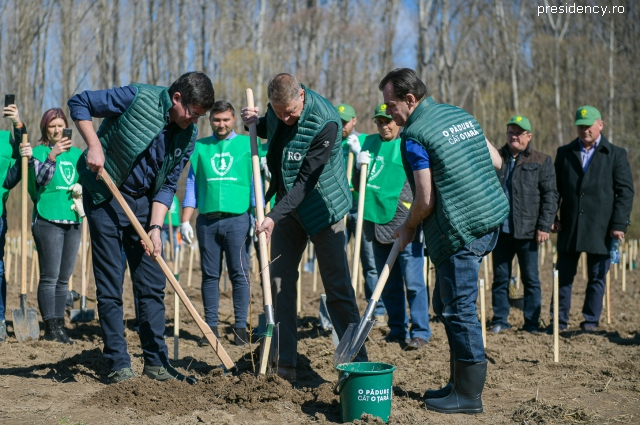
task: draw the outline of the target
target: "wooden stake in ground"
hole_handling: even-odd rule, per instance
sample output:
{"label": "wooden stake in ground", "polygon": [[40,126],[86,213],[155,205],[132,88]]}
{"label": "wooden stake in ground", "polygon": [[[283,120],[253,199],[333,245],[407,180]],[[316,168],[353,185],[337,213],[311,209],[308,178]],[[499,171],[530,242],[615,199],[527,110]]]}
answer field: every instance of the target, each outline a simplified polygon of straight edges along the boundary
{"label": "wooden stake in ground", "polygon": [[606,286],[606,294],[607,314],[607,324],[611,324],[611,309],[610,284],[610,272],[607,273]]}
{"label": "wooden stake in ground", "polygon": [[313,292],[315,293],[317,290],[318,275],[319,273],[318,268],[318,264],[317,257],[314,257],[314,261],[313,280]]}
{"label": "wooden stake in ground", "polygon": [[622,256],[622,291],[626,293],[626,266],[625,268],[627,257],[627,251],[623,251]]}
{"label": "wooden stake in ground", "polygon": [[[176,362],[179,358],[179,329],[180,323],[179,319],[180,315],[180,304],[179,297],[175,291],[174,294],[174,359]],[[179,282],[179,246],[176,246],[174,256],[174,269],[173,271],[175,279]]]}
{"label": "wooden stake in ground", "polygon": [[486,327],[485,304],[485,280],[480,278],[479,283],[480,300],[481,318],[481,324],[483,344],[486,349]]}
{"label": "wooden stake in ground", "polygon": [[[205,321],[201,317],[165,262],[160,254],[154,258],[158,264],[183,303],[202,332],[214,351],[227,369],[235,369],[236,365],[229,356],[224,348]],[[153,249],[153,244],[147,233],[143,228],[135,215],[131,210],[127,203],[107,172],[103,169],[101,177],[123,210],[139,236],[148,248]]]}
{"label": "wooden stake in ground", "polygon": [[484,256],[482,260],[484,272],[484,279],[487,284],[489,283],[489,279],[488,260],[488,256]]}
{"label": "wooden stake in ground", "polygon": [[195,253],[195,247],[193,243],[190,246],[189,260],[188,273],[187,283],[187,287],[191,287],[192,273],[193,269],[193,265]]}
{"label": "wooden stake in ground", "polygon": [[554,362],[559,362],[559,286],[558,271],[554,269],[553,272],[553,331],[554,357]]}
{"label": "wooden stake in ground", "polygon": [[586,280],[587,278],[587,257],[586,252],[583,252],[580,257],[582,265],[582,276],[583,280]]}
{"label": "wooden stake in ground", "polygon": [[359,191],[356,228],[355,235],[355,243],[352,267],[351,281],[355,293],[357,289],[357,279],[359,272],[359,266],[361,243],[362,238],[363,216],[366,185],[368,164],[361,164],[360,172]]}

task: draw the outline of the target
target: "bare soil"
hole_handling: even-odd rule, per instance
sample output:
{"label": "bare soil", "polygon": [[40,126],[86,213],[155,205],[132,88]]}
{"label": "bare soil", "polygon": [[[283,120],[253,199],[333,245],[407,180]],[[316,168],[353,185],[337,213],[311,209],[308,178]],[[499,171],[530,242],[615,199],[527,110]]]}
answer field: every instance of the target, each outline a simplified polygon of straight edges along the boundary
{"label": "bare soil", "polygon": [[[298,382],[292,385],[275,376],[259,377],[252,374],[251,347],[234,347],[230,326],[233,321],[230,283],[221,296],[221,327],[223,344],[240,369],[235,375],[225,376],[211,347],[197,347],[200,331],[182,307],[180,319],[180,359],[173,363],[178,369],[199,379],[195,386],[180,382],[160,383],[141,377],[115,385],[107,385],[108,368],[102,354],[102,341],[98,322],[68,324],[70,336],[79,342],[71,347],[43,341],[18,343],[13,335],[10,310],[18,307],[19,285],[10,277],[8,299],[9,338],[0,347],[0,424],[196,424],[201,423],[234,424],[340,423],[339,398],[333,394],[332,387],[337,378],[332,359],[334,348],[330,334],[319,327],[317,318],[322,285],[313,293],[311,273],[303,273],[302,310],[299,315]],[[433,335],[429,345],[419,351],[405,352],[399,345],[382,342],[388,328],[374,328],[367,343],[370,360],[395,364],[391,424],[471,424],[640,423],[640,271],[627,272],[627,291],[622,293],[620,277],[611,283],[611,324],[607,324],[606,308],[597,334],[579,332],[585,283],[579,272],[574,285],[574,298],[569,329],[560,335],[560,362],[553,362],[553,336],[545,334],[534,335],[517,330],[523,324],[522,312],[513,308],[510,319],[513,329],[488,336],[486,352],[489,363],[488,377],[483,396],[485,413],[478,415],[443,415],[425,410],[421,397],[425,389],[441,387],[448,379],[448,345],[442,323],[432,322]],[[126,334],[134,370],[141,374],[143,365],[138,336],[130,327],[134,312],[130,279],[126,278],[124,287]],[[543,319],[548,319],[552,275],[549,256],[541,271],[543,287]],[[199,265],[196,261],[191,287],[184,288],[198,310],[202,311]],[[252,288],[252,319],[255,327],[262,308],[261,288],[255,283]],[[167,290],[167,330],[173,334],[173,291]],[[38,308],[34,291],[28,294],[28,305]],[[376,418],[363,416],[359,423],[382,423]],[[486,292],[487,314],[491,318],[491,295]],[[78,261],[73,285],[78,289],[80,278]],[[185,257],[181,279],[185,287],[187,261]],[[358,298],[361,313],[367,305],[361,294]],[[167,338],[169,353],[173,354],[173,338]]]}

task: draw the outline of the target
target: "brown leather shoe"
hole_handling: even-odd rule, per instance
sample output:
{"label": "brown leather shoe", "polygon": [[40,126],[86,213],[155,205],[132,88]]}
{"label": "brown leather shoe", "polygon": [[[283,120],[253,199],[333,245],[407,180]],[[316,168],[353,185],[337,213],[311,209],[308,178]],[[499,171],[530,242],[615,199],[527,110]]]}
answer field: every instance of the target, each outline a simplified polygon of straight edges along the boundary
{"label": "brown leather shoe", "polygon": [[415,337],[408,343],[405,349],[406,351],[417,350],[424,346],[428,345],[427,341],[421,338],[417,337]]}
{"label": "brown leather shoe", "polygon": [[296,380],[296,372],[295,367],[285,366],[278,366],[277,373],[278,376],[283,379],[293,384]]}

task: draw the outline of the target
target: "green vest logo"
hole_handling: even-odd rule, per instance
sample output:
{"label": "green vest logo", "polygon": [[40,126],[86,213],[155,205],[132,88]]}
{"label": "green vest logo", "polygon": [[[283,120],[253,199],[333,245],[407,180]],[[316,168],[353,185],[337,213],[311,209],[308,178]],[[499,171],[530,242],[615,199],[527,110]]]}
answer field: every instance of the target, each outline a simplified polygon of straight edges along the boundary
{"label": "green vest logo", "polygon": [[216,153],[211,159],[211,165],[214,172],[219,175],[223,176],[227,174],[231,168],[233,163],[233,157],[230,153],[224,152],[226,153]]}
{"label": "green vest logo", "polygon": [[373,180],[380,174],[384,167],[385,163],[384,157],[380,156],[376,156],[374,160],[372,162],[370,175],[368,180],[371,181]]}
{"label": "green vest logo", "polygon": [[74,164],[68,161],[60,161],[60,170],[63,178],[65,182],[69,185],[70,185],[74,182],[75,178],[75,168]]}

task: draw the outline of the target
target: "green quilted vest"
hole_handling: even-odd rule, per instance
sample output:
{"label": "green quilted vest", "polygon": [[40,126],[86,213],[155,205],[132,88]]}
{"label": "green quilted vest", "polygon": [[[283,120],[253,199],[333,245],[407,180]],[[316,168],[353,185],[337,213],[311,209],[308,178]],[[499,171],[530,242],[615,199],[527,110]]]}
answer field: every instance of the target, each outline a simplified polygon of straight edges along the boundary
{"label": "green quilted vest", "polygon": [[481,127],[473,117],[461,108],[445,104],[438,104],[429,97],[418,105],[409,118],[401,135],[403,163],[410,184],[415,194],[415,184],[412,171],[406,159],[406,140],[412,140],[421,144],[429,155],[430,166],[437,196],[435,209],[423,223],[425,241],[429,256],[437,267],[446,259],[474,240],[499,226],[509,214],[509,204],[496,175]]}
{"label": "green quilted vest", "polygon": [[[162,87],[135,83],[131,85],[137,88],[134,101],[122,115],[104,119],[97,133],[105,154],[105,162],[104,167],[118,188],[125,181],[131,170],[135,161],[150,145],[155,138],[167,124],[166,116],[173,104],[166,88]],[[192,123],[187,128],[172,135],[170,142],[166,149],[165,158],[156,176],[152,194],[156,195],[164,183],[167,176],[181,160],[192,145],[192,140],[198,128]],[[96,180],[96,174],[90,171],[86,164],[87,148],[78,161],[78,170],[83,187],[89,190],[94,204],[98,204],[110,197],[110,192],[103,182]]]}
{"label": "green quilted vest", "polygon": [[351,207],[351,196],[342,155],[341,138],[341,120],[334,106],[325,99],[311,90],[303,86],[305,93],[305,100],[302,113],[296,124],[292,126],[288,126],[278,119],[269,103],[267,111],[267,138],[270,145],[274,139],[284,138],[285,142],[281,160],[283,177],[286,191],[291,189],[313,140],[328,122],[335,122],[338,128],[331,155],[320,176],[317,184],[314,189],[307,193],[306,197],[296,209],[305,230],[309,236],[313,236],[326,227],[342,219]]}

